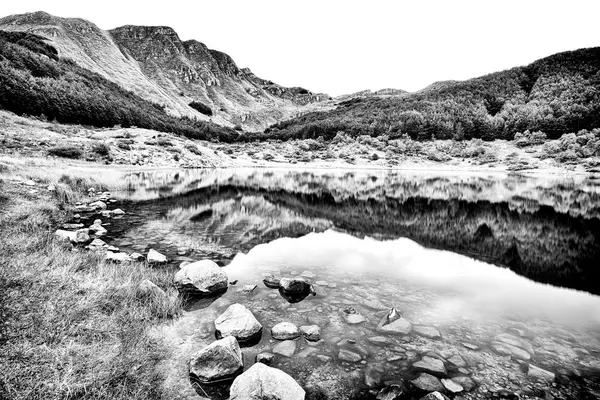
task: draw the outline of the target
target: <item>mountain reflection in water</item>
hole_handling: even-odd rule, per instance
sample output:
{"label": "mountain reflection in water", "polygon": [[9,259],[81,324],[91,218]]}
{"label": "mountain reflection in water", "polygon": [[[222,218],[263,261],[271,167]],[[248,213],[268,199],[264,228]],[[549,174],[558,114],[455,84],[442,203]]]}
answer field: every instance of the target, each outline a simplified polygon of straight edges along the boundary
{"label": "mountain reflection in water", "polygon": [[519,274],[537,281],[599,294],[600,236],[600,183],[583,178],[503,176],[489,174],[463,175],[377,171],[313,171],[240,169],[236,170],[194,170],[138,173],[125,176],[131,190],[126,193],[128,217],[122,224],[114,220],[111,234],[120,240],[122,248],[134,242],[137,250],[159,247],[171,257],[183,260],[210,256],[225,265],[236,253],[280,237],[296,237],[333,228],[361,237],[367,236],[382,239],[409,238],[426,247],[455,252],[496,265],[508,267]]}

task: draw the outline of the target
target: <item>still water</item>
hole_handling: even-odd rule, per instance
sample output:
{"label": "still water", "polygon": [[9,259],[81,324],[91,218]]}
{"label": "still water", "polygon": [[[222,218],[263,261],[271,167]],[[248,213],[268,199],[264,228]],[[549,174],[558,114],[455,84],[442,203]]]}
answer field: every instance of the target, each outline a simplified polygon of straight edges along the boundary
{"label": "still water", "polygon": [[[422,394],[410,381],[423,370],[414,365],[427,356],[443,361],[445,370],[436,375],[464,383],[460,396],[467,398],[600,398],[600,182],[583,177],[533,177],[481,174],[422,173],[363,170],[226,169],[141,172],[123,175],[127,189],[118,194],[127,216],[109,221],[107,242],[129,252],[144,252],[153,248],[168,256],[174,272],[181,262],[209,258],[225,268],[230,280],[239,282],[220,297],[190,304],[183,319],[166,332],[179,347],[180,360],[173,361],[173,374],[185,375],[189,354],[214,340],[214,319],[233,303],[244,304],[264,326],[260,343],[243,349],[247,368],[259,352],[272,351],[279,342],[271,339],[270,328],[278,322],[320,326],[323,340],[314,344],[298,338],[292,357],[277,355],[273,365],[289,373],[315,398],[375,398],[376,392],[392,382],[405,381],[409,397]],[[268,272],[280,277],[307,276],[315,284],[318,294],[292,304],[261,282]],[[384,335],[376,327],[393,306],[414,326],[411,334]],[[554,374],[553,381],[538,380],[526,373],[538,367]],[[347,322],[349,312],[365,318],[358,325]],[[358,356],[351,361],[339,356],[342,348]],[[239,291],[243,285],[258,285],[252,292]]]}

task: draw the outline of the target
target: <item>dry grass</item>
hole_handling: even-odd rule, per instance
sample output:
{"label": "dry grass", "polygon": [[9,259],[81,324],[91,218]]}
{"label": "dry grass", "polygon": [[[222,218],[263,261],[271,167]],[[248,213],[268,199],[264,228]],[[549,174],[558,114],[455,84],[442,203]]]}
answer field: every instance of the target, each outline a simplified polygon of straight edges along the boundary
{"label": "dry grass", "polygon": [[[3,322],[0,327],[0,399],[158,399],[161,377],[155,366],[165,356],[163,347],[149,335],[150,329],[177,316],[181,309],[180,300],[171,285],[171,274],[161,269],[150,268],[144,263],[135,263],[125,266],[105,263],[98,254],[76,249],[55,238],[52,233],[67,213],[59,209],[59,202],[75,200],[90,181],[69,177],[46,181],[64,189],[57,199],[45,190],[32,194],[20,184],[0,180],[0,299],[0,315]],[[149,279],[167,292],[168,296],[142,296],[136,288],[143,279]]]}

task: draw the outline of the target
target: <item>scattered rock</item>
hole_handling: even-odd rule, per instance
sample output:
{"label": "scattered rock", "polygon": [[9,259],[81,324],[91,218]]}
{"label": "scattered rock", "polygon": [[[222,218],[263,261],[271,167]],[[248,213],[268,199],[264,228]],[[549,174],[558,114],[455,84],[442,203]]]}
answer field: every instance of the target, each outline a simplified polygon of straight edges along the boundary
{"label": "scattered rock", "polygon": [[94,232],[95,235],[100,236],[104,235],[108,232],[107,231],[103,226],[98,223],[93,223],[89,228],[90,231]]}
{"label": "scattered rock", "polygon": [[410,333],[412,329],[412,326],[410,322],[402,317],[394,315],[391,322],[390,321],[389,314],[382,319],[378,325],[377,330],[381,332],[399,335],[406,335]]}
{"label": "scattered rock", "polygon": [[310,278],[314,278],[316,275],[311,271],[304,271],[299,275],[302,277]]}
{"label": "scattered rock", "polygon": [[274,339],[281,340],[286,340],[295,339],[300,336],[300,332],[297,326],[289,322],[281,322],[272,327],[271,334]]}
{"label": "scattered rock", "polygon": [[430,326],[414,326],[413,325],[412,330],[419,335],[432,339],[441,339],[441,335],[439,331],[435,328]]}
{"label": "scattered rock", "polygon": [[475,351],[479,349],[479,346],[476,345],[471,343],[465,342],[462,343],[462,345],[466,348]]}
{"label": "scattered rock", "polygon": [[339,353],[338,354],[338,358],[341,360],[351,362],[358,362],[362,360],[362,356],[358,354],[345,349],[340,349]]}
{"label": "scattered rock", "polygon": [[309,325],[305,326],[301,326],[299,329],[301,334],[305,337],[307,341],[316,342],[320,340],[321,340],[321,334],[320,327],[316,325]]}
{"label": "scattered rock", "polygon": [[531,378],[536,379],[542,381],[553,381],[555,378],[555,374],[551,372],[530,364],[528,368],[527,375]]}
{"label": "scattered rock", "polygon": [[328,286],[328,283],[325,281],[316,281],[315,284],[319,286]]}
{"label": "scattered rock", "polygon": [[454,393],[459,393],[463,391],[464,389],[461,385],[454,381],[450,379],[441,379],[441,381],[444,386],[449,392]]}
{"label": "scattered rock", "polygon": [[297,294],[303,294],[311,292],[311,286],[309,282],[305,279],[301,277],[296,277],[294,278],[282,278],[280,281],[280,288],[284,293]]}
{"label": "scattered rock", "polygon": [[374,336],[376,337],[371,337],[367,339],[367,341],[373,344],[376,344],[383,345],[391,343],[391,342],[388,338],[381,336]]}
{"label": "scattered rock", "polygon": [[130,259],[134,261],[143,261],[145,259],[143,255],[139,253],[135,252],[129,255]]}
{"label": "scattered rock", "polygon": [[421,390],[426,391],[432,392],[437,391],[444,391],[445,388],[439,379],[436,377],[427,373],[422,373],[415,379],[410,381],[414,386]]}
{"label": "scattered rock", "polygon": [[138,292],[143,295],[146,296],[167,297],[166,293],[159,287],[148,279],[144,279],[138,286]]}
{"label": "scattered rock", "polygon": [[420,399],[421,400],[449,400],[449,398],[443,394],[437,391],[435,391],[433,392],[428,394]]}
{"label": "scattered rock", "polygon": [[443,362],[439,359],[427,356],[425,356],[419,361],[414,363],[413,366],[416,370],[434,374],[442,376],[445,376],[447,373]]}
{"label": "scattered rock", "polygon": [[34,186],[37,184],[32,180],[27,180],[23,182],[25,185],[30,186]]}
{"label": "scattered rock", "polygon": [[463,358],[459,355],[454,355],[450,357],[446,360],[448,361],[457,367],[464,367],[467,365]]}
{"label": "scattered rock", "polygon": [[236,303],[228,307],[226,311],[215,320],[216,333],[218,338],[231,336],[235,337],[238,341],[243,342],[253,339],[262,333],[262,326],[254,316],[251,311],[244,306]]}
{"label": "scattered rock", "polygon": [[195,294],[207,295],[219,292],[227,289],[227,284],[228,278],[224,271],[215,263],[209,260],[203,260],[186,265],[175,274],[174,282],[180,291]]}
{"label": "scattered rock", "polygon": [[211,383],[231,378],[243,369],[243,360],[241,350],[235,338],[230,336],[216,341],[201,350],[192,356],[189,365],[189,372],[193,379],[197,380],[203,383]]}
{"label": "scattered rock", "polygon": [[119,263],[124,263],[130,261],[130,257],[127,254],[123,253],[116,253],[111,251],[107,251],[105,256],[105,260],[107,261]]}
{"label": "scattered rock", "polygon": [[[93,240],[92,241],[89,245],[89,247],[94,247],[98,248],[107,246],[106,242],[98,238],[97,238]],[[112,251],[111,249],[110,251]]]}
{"label": "scattered rock", "polygon": [[276,289],[280,287],[280,279],[275,277],[271,274],[268,274],[268,275],[264,277],[263,282],[264,283],[266,287]]}
{"label": "scattered rock", "polygon": [[113,210],[112,209],[112,214],[115,215],[124,215],[125,213],[124,211],[118,208]]}
{"label": "scattered rock", "polygon": [[402,396],[405,391],[404,385],[396,384],[392,384],[382,389],[377,393],[376,400],[401,400]]}
{"label": "scattered rock", "polygon": [[90,203],[89,206],[90,207],[97,210],[106,210],[107,206],[103,201],[95,201],[97,202]]}
{"label": "scattered rock", "polygon": [[344,314],[344,318],[348,324],[359,324],[364,322],[367,321],[365,317],[360,314]]}
{"label": "scattered rock", "polygon": [[461,377],[456,377],[452,378],[453,381],[462,386],[465,391],[469,391],[473,390],[476,386],[475,382],[469,377],[465,376],[459,376]]}
{"label": "scattered rock", "polygon": [[258,363],[262,363],[268,365],[270,365],[275,357],[273,353],[265,352],[263,352],[256,355],[256,362]]}
{"label": "scattered rock", "polygon": [[83,224],[77,223],[67,223],[62,225],[62,228],[67,230],[78,229],[83,228],[84,226]]}
{"label": "scattered rock", "polygon": [[495,341],[505,343],[510,345],[516,347],[520,348],[526,351],[531,355],[534,355],[535,353],[533,346],[528,341],[516,336],[506,333],[497,335],[494,339]]}
{"label": "scattered rock", "polygon": [[150,264],[163,264],[167,262],[167,257],[164,255],[158,252],[153,249],[150,249],[147,256],[147,262]]}
{"label": "scattered rock", "polygon": [[295,353],[297,344],[296,345],[296,341],[292,340],[287,340],[280,343],[273,347],[273,351],[274,353],[282,355],[289,358],[290,357]]}
{"label": "scattered rock", "polygon": [[506,343],[498,342],[492,342],[491,345],[492,349],[501,354],[508,355],[514,358],[523,360],[528,361],[531,359],[531,355],[526,351],[520,348]]}
{"label": "scattered rock", "polygon": [[254,291],[257,287],[257,285],[245,285],[240,289],[239,290],[246,293],[250,293]]}
{"label": "scattered rock", "polygon": [[322,362],[327,362],[331,361],[331,357],[324,355],[319,354],[319,355],[316,356],[317,359]]}
{"label": "scattered rock", "polygon": [[284,372],[261,363],[256,363],[246,371],[235,379],[230,389],[230,400],[261,400],[270,399],[293,400],[304,400],[305,396],[305,392],[299,384],[294,379]]}

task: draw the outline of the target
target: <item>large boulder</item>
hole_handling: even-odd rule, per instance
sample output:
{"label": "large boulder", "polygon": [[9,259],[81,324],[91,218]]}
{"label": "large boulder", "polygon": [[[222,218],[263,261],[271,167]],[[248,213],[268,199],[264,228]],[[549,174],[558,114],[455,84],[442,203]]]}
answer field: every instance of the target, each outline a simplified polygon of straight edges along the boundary
{"label": "large boulder", "polygon": [[299,384],[294,379],[284,372],[278,369],[270,367],[262,363],[257,363],[235,379],[230,389],[230,400],[304,400],[305,396],[305,392]]}
{"label": "large boulder", "polygon": [[215,263],[209,260],[203,260],[186,265],[177,272],[174,279],[174,283],[180,291],[195,294],[199,294],[208,295],[213,293],[222,291],[227,289],[228,285],[228,278],[225,272]]}
{"label": "large boulder", "polygon": [[189,373],[192,378],[202,383],[211,383],[224,380],[231,379],[243,369],[243,359],[240,347],[237,341],[234,337],[229,336],[220,340],[218,340],[207,346],[192,356],[189,363]]}
{"label": "large boulder", "polygon": [[259,336],[262,331],[262,326],[254,316],[251,311],[244,306],[236,303],[228,307],[226,311],[215,320],[216,333],[218,338],[231,336],[235,337],[238,341],[243,342],[251,340]]}

